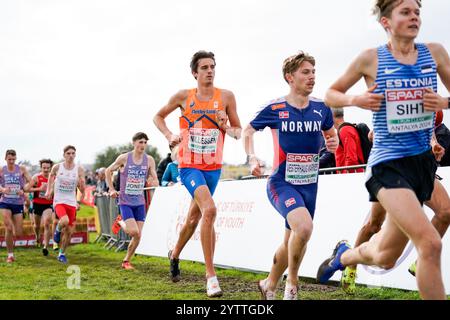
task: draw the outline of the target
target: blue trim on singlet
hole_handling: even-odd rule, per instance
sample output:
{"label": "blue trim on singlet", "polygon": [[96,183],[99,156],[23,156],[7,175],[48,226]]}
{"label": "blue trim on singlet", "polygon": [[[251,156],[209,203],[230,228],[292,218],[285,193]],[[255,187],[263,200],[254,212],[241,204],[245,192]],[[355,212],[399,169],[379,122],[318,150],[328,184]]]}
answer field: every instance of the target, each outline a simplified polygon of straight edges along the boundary
{"label": "blue trim on singlet", "polygon": [[[412,65],[406,65],[398,62],[393,56],[386,45],[378,47],[378,66],[376,84],[378,85],[374,93],[386,95],[386,91],[388,82],[391,84],[390,89],[411,89],[424,87],[419,83],[416,86],[414,82],[421,82],[425,79],[430,83],[434,91],[437,92],[437,81],[436,64],[429,50],[425,44],[415,44],[418,51],[418,56],[416,64]],[[387,123],[386,101],[383,100],[380,111],[373,113],[374,138],[374,142],[368,162],[368,167],[372,167],[380,163],[401,158],[418,155],[430,149],[430,141],[432,136],[433,128],[426,129],[418,131],[405,133],[389,133]],[[386,74],[386,69],[391,71]]]}

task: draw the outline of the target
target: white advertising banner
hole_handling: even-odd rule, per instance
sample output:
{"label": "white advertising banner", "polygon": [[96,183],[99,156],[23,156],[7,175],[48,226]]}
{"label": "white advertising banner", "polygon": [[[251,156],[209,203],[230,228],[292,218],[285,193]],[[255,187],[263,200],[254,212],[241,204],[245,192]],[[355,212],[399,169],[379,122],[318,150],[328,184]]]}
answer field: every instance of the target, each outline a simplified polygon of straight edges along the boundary
{"label": "white advertising banner", "polygon": [[[265,180],[219,182],[214,198],[218,212],[215,224],[216,236],[215,264],[229,267],[269,272],[275,251],[283,240],[285,229],[284,220],[271,205],[267,198]],[[365,175],[361,173],[353,174],[331,175],[320,176],[316,210],[314,220],[314,230],[299,272],[302,277],[315,278],[319,265],[330,256],[337,242],[343,238],[354,244],[358,232],[368,216],[370,205],[367,192],[364,185]],[[144,227],[141,241],[136,253],[143,255],[167,257],[168,250],[172,249],[176,242],[180,230],[186,219],[191,199],[190,195],[182,185],[156,189]],[[408,267],[417,257],[414,247],[409,243],[394,268],[386,271],[375,267],[359,266],[357,283],[373,286],[417,290],[416,280],[408,272]],[[200,240],[200,225],[184,249],[181,255],[181,260],[204,261]],[[443,240],[442,263],[442,270],[450,270],[450,241],[447,235]],[[450,168],[440,168],[437,173],[444,178],[441,183],[450,191]],[[443,272],[444,282],[447,294],[450,294],[450,273]],[[431,218],[434,213],[426,207],[426,214]],[[339,272],[331,279],[337,281],[341,278]]]}

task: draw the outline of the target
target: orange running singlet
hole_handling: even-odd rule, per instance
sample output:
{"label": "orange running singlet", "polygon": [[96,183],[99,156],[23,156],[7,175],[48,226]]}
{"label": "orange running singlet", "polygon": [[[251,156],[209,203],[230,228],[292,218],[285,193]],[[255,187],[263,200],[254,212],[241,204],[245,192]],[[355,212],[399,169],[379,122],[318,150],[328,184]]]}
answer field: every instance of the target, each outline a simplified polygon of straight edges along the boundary
{"label": "orange running singlet", "polygon": [[208,101],[199,101],[196,96],[197,89],[190,89],[187,97],[185,109],[180,119],[180,131],[182,139],[179,148],[179,168],[194,168],[205,171],[209,171],[221,169],[222,165],[222,161],[225,132],[219,128],[216,118],[217,111],[225,111],[222,101],[220,89],[215,88],[213,98]]}

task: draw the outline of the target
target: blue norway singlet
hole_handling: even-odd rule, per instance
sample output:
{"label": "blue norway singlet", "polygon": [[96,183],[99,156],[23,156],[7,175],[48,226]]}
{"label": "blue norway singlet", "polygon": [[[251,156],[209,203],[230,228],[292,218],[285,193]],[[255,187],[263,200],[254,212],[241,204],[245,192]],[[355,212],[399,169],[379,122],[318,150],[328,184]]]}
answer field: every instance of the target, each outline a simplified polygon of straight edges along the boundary
{"label": "blue norway singlet", "polygon": [[285,98],[280,98],[264,106],[254,119],[250,124],[255,130],[262,130],[266,127],[271,128],[274,142],[274,158],[272,178],[281,179],[293,185],[305,185],[316,184],[318,179],[319,161],[319,152],[322,142],[322,130],[326,131],[333,127],[333,119],[331,111],[322,101],[311,97],[309,104],[305,109],[299,109],[289,105]]}
{"label": "blue norway singlet", "polygon": [[414,156],[429,150],[434,124],[435,112],[425,112],[423,105],[423,93],[425,88],[431,88],[437,93],[436,64],[425,44],[415,44],[418,51],[418,58],[415,65],[406,65],[399,62],[393,57],[386,44],[378,48],[378,67],[376,80],[377,86],[375,93],[385,95],[385,99],[382,103],[380,111],[373,113],[374,137],[374,142],[367,165],[372,167],[380,163],[405,157]]}

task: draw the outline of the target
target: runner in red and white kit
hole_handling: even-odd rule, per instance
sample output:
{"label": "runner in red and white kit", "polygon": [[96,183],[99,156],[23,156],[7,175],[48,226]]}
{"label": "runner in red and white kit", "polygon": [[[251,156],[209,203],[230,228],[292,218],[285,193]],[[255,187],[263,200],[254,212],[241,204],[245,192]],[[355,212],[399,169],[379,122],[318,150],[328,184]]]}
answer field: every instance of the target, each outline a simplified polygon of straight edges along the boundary
{"label": "runner in red and white kit", "polygon": [[36,242],[39,246],[41,242],[40,232],[41,222],[43,222],[44,228],[44,234],[42,251],[44,256],[48,256],[48,249],[51,233],[50,226],[53,210],[52,203],[53,205],[53,199],[49,199],[45,198],[50,172],[53,165],[53,161],[49,159],[42,159],[40,162],[41,172],[32,177],[32,183],[33,187],[29,191],[34,193],[33,195],[33,211],[34,229],[36,238]]}
{"label": "runner in red and white kit", "polygon": [[[58,262],[67,263],[65,251],[68,246],[75,227],[76,217],[76,212],[78,205],[76,195],[78,187],[84,199],[85,185],[85,181],[84,170],[81,166],[77,165],[74,161],[76,154],[76,147],[68,145],[64,149],[64,161],[58,164],[54,165],[50,174],[46,197],[49,200],[54,192],[53,203],[55,212],[59,219],[59,221],[55,231],[53,240],[61,245],[58,257]],[[64,230],[63,238],[60,237]]]}

